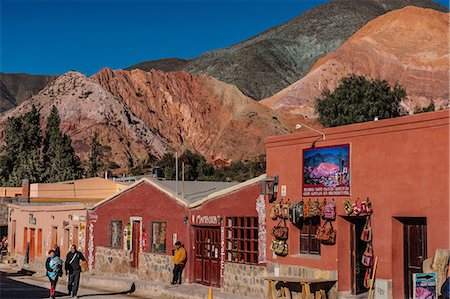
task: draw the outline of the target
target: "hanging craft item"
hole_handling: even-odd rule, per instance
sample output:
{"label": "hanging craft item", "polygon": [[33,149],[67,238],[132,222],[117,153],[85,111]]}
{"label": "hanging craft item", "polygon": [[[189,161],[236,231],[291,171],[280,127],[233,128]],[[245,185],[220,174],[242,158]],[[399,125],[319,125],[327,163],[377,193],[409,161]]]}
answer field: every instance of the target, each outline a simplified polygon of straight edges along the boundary
{"label": "hanging craft item", "polygon": [[365,242],[371,242],[372,240],[372,233],[371,220],[369,216],[368,216],[362,232],[361,235],[361,240]]}
{"label": "hanging craft item", "polygon": [[272,220],[276,220],[278,217],[277,209],[277,205],[275,204],[273,204],[269,212],[269,216]]}
{"label": "hanging craft item", "polygon": [[280,203],[280,210],[279,217],[286,220],[287,219],[289,218],[289,204],[290,200],[288,199],[284,204],[282,199]]}
{"label": "hanging craft item", "polygon": [[316,232],[316,239],[320,241],[322,244],[327,245],[334,245],[336,241],[336,236],[337,232],[333,227],[331,222],[329,221],[324,221],[323,225],[319,226]]}
{"label": "hanging craft item", "polygon": [[362,264],[367,267],[371,267],[373,264],[373,248],[371,243],[368,243],[362,257]]}
{"label": "hanging craft item", "polygon": [[336,219],[336,204],[333,198],[333,200],[325,204],[324,210],[323,213],[323,219],[333,221]]}
{"label": "hanging craft item", "polygon": [[288,234],[289,230],[285,223],[283,224],[285,225],[280,225],[283,220],[279,220],[281,221],[277,225],[272,228],[271,234],[278,240],[287,240],[288,238]]}
{"label": "hanging craft item", "polygon": [[281,256],[286,256],[288,253],[288,246],[285,240],[272,240],[270,248],[276,255]]}
{"label": "hanging craft item", "polygon": [[349,199],[347,199],[344,203],[344,208],[348,216],[350,216],[353,212],[353,207],[352,209],[353,204],[351,200]]}
{"label": "hanging craft item", "polygon": [[357,198],[357,199],[353,204],[352,206],[353,212],[356,216],[360,215],[360,214],[362,210],[362,208],[361,203],[359,198]]}
{"label": "hanging craft item", "polygon": [[359,215],[365,215],[369,216],[373,213],[372,206],[370,199],[367,196],[367,199],[363,201],[362,200],[361,207],[361,214]]}
{"label": "hanging craft item", "polygon": [[319,207],[320,205],[318,200],[314,200],[316,201],[312,201],[309,206],[309,216],[311,217],[315,217],[320,216],[320,209]]}
{"label": "hanging craft item", "polygon": [[304,218],[308,218],[312,216],[309,213],[310,211],[310,207],[311,201],[309,198],[309,200],[304,202],[303,207],[303,212]]}

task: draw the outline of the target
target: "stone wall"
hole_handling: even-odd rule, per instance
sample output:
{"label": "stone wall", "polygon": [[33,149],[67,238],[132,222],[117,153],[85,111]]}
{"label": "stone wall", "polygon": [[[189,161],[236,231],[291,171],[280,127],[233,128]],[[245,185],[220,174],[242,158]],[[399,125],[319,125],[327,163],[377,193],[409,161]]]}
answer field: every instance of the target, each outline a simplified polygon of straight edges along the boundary
{"label": "stone wall", "polygon": [[133,258],[129,250],[118,249],[114,249],[103,247],[97,246],[95,254],[95,264],[94,273],[99,275],[108,276],[128,277],[133,276],[137,277],[137,273],[136,269],[132,268],[130,264]]}
{"label": "stone wall", "polygon": [[233,263],[225,263],[224,275],[223,288],[225,292],[229,292],[234,294],[238,294],[242,295],[249,296],[256,298],[264,298],[267,291],[267,282],[262,278],[266,273],[266,268],[261,266],[249,265]]}
{"label": "stone wall", "polygon": [[114,249],[97,246],[95,256],[95,266],[94,273],[97,275],[145,279],[153,281],[163,281],[167,282],[171,281],[172,275],[172,257],[170,256],[159,254],[154,254],[146,252],[140,253],[138,269],[130,267],[133,257],[130,250]]}
{"label": "stone wall", "polygon": [[[172,272],[173,268],[172,261],[172,256],[161,254],[154,254],[145,252],[140,255],[138,274],[141,279],[148,279],[152,281],[161,281],[170,282],[172,278]],[[184,281],[184,274],[183,279]]]}

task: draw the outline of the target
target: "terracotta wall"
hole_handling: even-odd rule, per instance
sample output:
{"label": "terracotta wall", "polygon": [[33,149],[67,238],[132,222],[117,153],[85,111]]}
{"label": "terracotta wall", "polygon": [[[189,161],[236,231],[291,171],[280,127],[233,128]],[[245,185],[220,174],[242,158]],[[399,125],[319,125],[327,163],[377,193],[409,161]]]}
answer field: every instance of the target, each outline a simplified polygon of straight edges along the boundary
{"label": "terracotta wall", "polygon": [[10,197],[21,196],[22,194],[22,187],[0,187],[0,197]]}
{"label": "terracotta wall", "polygon": [[[375,256],[379,256],[378,278],[393,279],[394,299],[403,296],[403,245],[402,224],[393,217],[427,217],[428,257],[432,257],[437,248],[449,248],[449,111],[439,111],[394,119],[326,129],[326,141],[319,140],[315,147],[350,144],[351,149],[351,197],[371,198],[375,210],[372,219]],[[280,185],[287,185],[287,197],[299,200],[302,193],[302,150],[311,147],[312,142],[318,138],[317,134],[306,131],[301,133],[275,137],[269,137],[266,141],[267,167],[267,176],[279,175]],[[299,255],[299,231],[291,225],[289,242],[290,250],[288,257],[272,259],[276,262],[339,271],[339,290],[346,290],[350,288],[350,270],[349,249],[350,225],[345,219],[338,217],[336,225],[338,232],[337,246],[321,246],[321,257],[304,257]],[[338,214],[344,215],[343,198],[337,198]],[[274,225],[274,221],[268,220],[267,232]],[[272,256],[268,248],[268,257]]]}
{"label": "terracotta wall", "polygon": [[[82,204],[58,205],[38,205],[17,205],[11,204],[9,207],[10,220],[8,223],[8,239],[10,250],[18,255],[25,255],[24,234],[24,228],[27,228],[27,241],[31,242],[31,230],[34,229],[35,235],[34,241],[35,245],[34,251],[35,253],[35,259],[43,259],[47,254],[48,250],[53,248],[55,239],[61,250],[61,257],[64,259],[70,245],[78,242],[80,251],[84,252],[85,245],[86,215],[86,206]],[[41,254],[38,254],[40,243],[38,239],[38,230],[42,230]],[[66,240],[64,230],[68,228],[68,237]],[[14,221],[15,223],[15,247],[13,247],[14,243]],[[58,234],[52,237],[52,231]],[[78,227],[78,234],[76,235],[76,229],[73,228]]]}
{"label": "terracotta wall", "polygon": [[[183,217],[188,215],[185,207],[168,196],[164,193],[146,182],[142,182],[134,187],[125,191],[106,203],[101,205],[89,212],[88,219],[89,219],[87,236],[88,244],[88,257],[91,257],[90,262],[94,267],[96,262],[92,258],[95,253],[95,246],[111,247],[111,233],[110,229],[112,220],[121,220],[123,227],[130,221],[130,217],[142,217],[142,223],[143,227],[148,234],[149,248],[151,245],[151,230],[150,226],[152,221],[166,221],[167,226],[166,239],[166,254],[171,255],[174,247],[172,243],[174,234],[177,234],[177,239],[184,243],[188,240],[188,224],[184,223]],[[93,234],[90,233],[92,229]]]}

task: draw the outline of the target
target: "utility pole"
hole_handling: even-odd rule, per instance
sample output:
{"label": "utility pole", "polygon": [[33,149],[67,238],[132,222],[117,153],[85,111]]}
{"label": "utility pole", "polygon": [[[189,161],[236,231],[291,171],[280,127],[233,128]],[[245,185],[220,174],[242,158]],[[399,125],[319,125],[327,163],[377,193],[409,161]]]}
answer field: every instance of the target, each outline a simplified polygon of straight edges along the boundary
{"label": "utility pole", "polygon": [[176,172],[176,194],[178,197],[178,154],[176,151],[175,156]]}

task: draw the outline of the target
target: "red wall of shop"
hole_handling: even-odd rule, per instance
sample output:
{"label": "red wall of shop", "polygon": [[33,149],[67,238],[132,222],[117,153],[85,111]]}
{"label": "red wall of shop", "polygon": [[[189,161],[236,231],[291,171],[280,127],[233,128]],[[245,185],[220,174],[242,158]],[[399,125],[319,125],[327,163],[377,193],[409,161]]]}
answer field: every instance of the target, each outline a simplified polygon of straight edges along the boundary
{"label": "red wall of shop", "polygon": [[[257,217],[258,215],[256,208],[256,201],[260,194],[259,182],[258,182],[235,191],[215,198],[199,206],[189,210],[189,219],[192,228],[196,227],[192,225],[192,216],[221,216],[223,220],[223,226],[226,226],[226,217],[233,217],[246,216]],[[190,266],[192,270],[195,256],[194,239],[195,241],[195,230],[191,229],[191,238],[192,242],[189,251]],[[191,277],[190,275],[191,282],[194,278],[194,271],[191,271]]]}
{"label": "red wall of shop", "polygon": [[[171,255],[174,247],[172,243],[173,234],[176,233],[178,240],[184,243],[188,237],[188,225],[184,223],[183,217],[187,215],[186,207],[172,199],[167,195],[148,183],[143,182],[120,194],[116,197],[93,210],[88,217],[91,219],[93,214],[97,215],[97,219],[94,225],[94,246],[99,246],[110,247],[111,240],[110,221],[115,220],[122,220],[123,227],[130,221],[130,217],[142,217],[143,227],[148,234],[148,253],[151,249],[151,221],[166,221],[167,225],[166,246],[166,254]],[[89,235],[86,239],[89,240]]]}
{"label": "red wall of shop", "polygon": [[[439,111],[393,119],[325,129],[326,141],[318,140],[316,147],[337,145],[349,143],[351,154],[351,198],[370,198],[373,203],[374,212],[372,219],[374,254],[379,257],[377,278],[393,279],[393,298],[403,298],[403,239],[402,224],[393,217],[427,217],[427,245],[428,257],[433,257],[436,249],[449,247],[449,111]],[[282,136],[270,137],[266,139],[267,169],[267,176],[279,175],[279,186],[287,185],[287,197],[291,199],[300,199],[302,192],[302,150],[309,147],[318,138],[317,134],[309,131],[305,131],[300,133]],[[337,230],[337,244],[333,246],[321,246],[320,258],[299,257],[299,231],[290,225],[289,253],[288,257],[277,257],[274,262],[289,264],[328,270],[338,270],[340,290],[350,290],[350,226],[345,219],[338,217],[335,226]],[[347,197],[337,197],[338,215],[344,215],[343,202]],[[268,219],[267,232],[274,225],[274,221]],[[273,257],[268,247],[268,259]]]}

